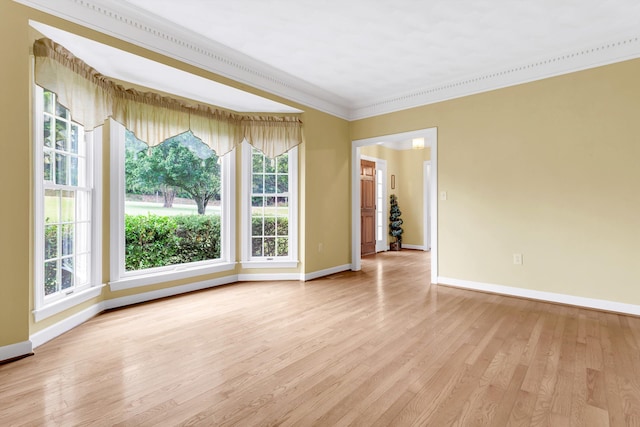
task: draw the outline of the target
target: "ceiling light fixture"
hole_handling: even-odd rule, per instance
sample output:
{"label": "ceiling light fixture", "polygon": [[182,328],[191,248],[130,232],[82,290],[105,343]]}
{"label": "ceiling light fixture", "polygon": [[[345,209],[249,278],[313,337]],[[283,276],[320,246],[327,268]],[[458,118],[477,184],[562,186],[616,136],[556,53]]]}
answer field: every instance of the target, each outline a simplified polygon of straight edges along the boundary
{"label": "ceiling light fixture", "polygon": [[425,145],[425,138],[423,137],[419,137],[421,138],[413,138],[412,141],[412,148],[415,149],[423,149]]}

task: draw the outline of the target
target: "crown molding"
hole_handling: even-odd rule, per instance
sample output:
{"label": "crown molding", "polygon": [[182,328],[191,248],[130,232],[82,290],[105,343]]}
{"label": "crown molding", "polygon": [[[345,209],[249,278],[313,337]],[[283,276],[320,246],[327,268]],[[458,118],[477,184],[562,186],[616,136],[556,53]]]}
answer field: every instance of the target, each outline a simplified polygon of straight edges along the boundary
{"label": "crown molding", "polygon": [[348,102],[335,95],[284,72],[201,36],[187,29],[175,25],[163,19],[147,15],[126,3],[115,0],[108,1],[94,0],[13,0],[19,3],[150,50],[258,89],[345,119],[349,116]]}
{"label": "crown molding", "polygon": [[151,16],[118,0],[13,0],[20,3],[192,65],[305,106],[310,107],[347,120],[356,120],[380,115],[498,89],[640,57],[640,36],[630,35],[606,42],[568,51],[562,54],[532,59],[528,62],[476,73],[441,84],[382,99],[373,99],[351,106],[349,101],[291,75],[196,34],[162,19]]}
{"label": "crown molding", "polygon": [[468,76],[438,85],[383,99],[371,101],[352,108],[349,115],[349,120],[357,120],[471,95],[588,69],[611,64],[640,57],[640,36],[633,35],[621,38],[594,46],[568,51],[559,55],[535,59],[528,62]]}

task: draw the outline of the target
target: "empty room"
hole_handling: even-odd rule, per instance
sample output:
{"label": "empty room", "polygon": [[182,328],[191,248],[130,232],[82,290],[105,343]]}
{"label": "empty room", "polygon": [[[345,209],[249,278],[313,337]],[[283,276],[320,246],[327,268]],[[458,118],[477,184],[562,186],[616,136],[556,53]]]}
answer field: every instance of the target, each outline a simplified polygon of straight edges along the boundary
{"label": "empty room", "polygon": [[0,256],[0,425],[161,425],[430,426],[467,425],[640,426],[640,61],[640,4],[628,0],[568,2],[456,1],[321,1],[0,0],[3,146],[0,175],[4,183]]}

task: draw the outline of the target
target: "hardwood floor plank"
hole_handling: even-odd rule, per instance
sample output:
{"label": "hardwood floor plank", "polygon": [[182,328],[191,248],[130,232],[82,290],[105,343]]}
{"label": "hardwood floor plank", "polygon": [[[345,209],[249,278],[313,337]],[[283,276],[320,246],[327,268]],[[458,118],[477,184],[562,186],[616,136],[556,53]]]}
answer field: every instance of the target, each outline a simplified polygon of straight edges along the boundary
{"label": "hardwood floor plank", "polygon": [[133,426],[213,425],[220,426],[396,426],[415,425],[444,426],[528,426],[532,425],[571,426],[632,426],[640,424],[640,318],[428,284],[429,253],[407,250],[379,254],[363,259],[361,272],[345,272],[304,283],[294,281],[238,283],[106,312],[36,349],[35,356],[0,366],[0,426],[84,425]]}

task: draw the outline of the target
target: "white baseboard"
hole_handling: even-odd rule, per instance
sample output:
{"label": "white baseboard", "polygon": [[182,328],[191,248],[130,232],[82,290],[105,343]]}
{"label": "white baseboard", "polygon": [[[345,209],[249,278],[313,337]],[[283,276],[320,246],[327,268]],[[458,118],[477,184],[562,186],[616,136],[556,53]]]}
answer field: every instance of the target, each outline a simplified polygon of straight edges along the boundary
{"label": "white baseboard", "polygon": [[300,273],[273,273],[275,274],[268,273],[258,274],[244,273],[242,274],[238,274],[237,279],[239,281],[287,281],[291,280],[298,281],[300,280]]}
{"label": "white baseboard", "polygon": [[418,245],[402,244],[402,248],[405,249],[409,249],[425,251],[426,250],[424,246],[422,245]]}
{"label": "white baseboard", "polygon": [[29,355],[33,353],[33,346],[30,340],[25,341],[0,347],[0,362],[5,361],[23,356]]}
{"label": "white baseboard", "polygon": [[59,336],[68,331],[81,324],[105,310],[104,306],[104,302],[100,302],[72,315],[57,323],[31,335],[30,338],[34,349],[54,338]]}
{"label": "white baseboard", "polygon": [[235,275],[214,279],[161,289],[123,297],[116,298],[104,301],[105,309],[112,309],[172,296],[227,284],[237,282],[239,278]]}
{"label": "white baseboard", "polygon": [[547,292],[507,286],[470,281],[445,277],[438,277],[438,284],[505,295],[520,297],[548,302],[558,303],[618,313],[640,316],[640,306],[636,305],[611,301]]}
{"label": "white baseboard", "polygon": [[300,280],[307,281],[337,273],[353,269],[351,264],[344,264],[344,265],[332,267],[327,269],[317,271],[305,274],[303,272],[300,276]]}

